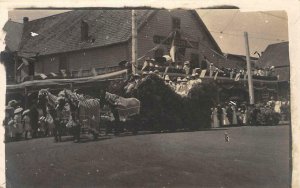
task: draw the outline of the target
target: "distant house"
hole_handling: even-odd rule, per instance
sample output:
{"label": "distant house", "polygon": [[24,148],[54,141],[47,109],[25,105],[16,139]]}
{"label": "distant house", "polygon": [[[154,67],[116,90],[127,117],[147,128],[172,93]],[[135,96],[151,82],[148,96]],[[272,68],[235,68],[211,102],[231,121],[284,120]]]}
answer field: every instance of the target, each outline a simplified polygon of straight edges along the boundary
{"label": "distant house", "polygon": [[289,99],[290,91],[290,70],[289,49],[289,42],[281,42],[283,43],[278,43],[269,45],[263,53],[259,60],[258,61],[258,65],[261,67],[269,67],[274,66],[275,70],[275,74],[278,75],[278,94],[279,96],[288,97]]}
{"label": "distant house", "polygon": [[[77,10],[30,21],[24,22],[24,29],[18,55],[22,60],[18,61],[18,65],[24,63],[24,58],[31,64],[30,71],[37,75],[41,73],[45,74],[65,72],[75,77],[91,76],[95,73],[100,74],[118,69],[118,63],[124,60],[131,60],[131,10]],[[191,61],[193,65],[198,65],[205,55],[211,61],[217,64],[223,61],[217,54],[222,54],[221,50],[196,12],[191,10],[137,10],[137,16],[138,38],[138,57],[141,57],[139,63],[143,63],[145,55],[154,58],[169,54],[174,33],[176,30],[177,61],[182,63],[187,60]],[[152,48],[159,46],[156,50]]]}
{"label": "distant house", "polygon": [[261,57],[258,62],[259,66],[262,67],[267,67],[274,66],[275,68],[275,74],[279,76],[279,80],[282,81],[290,81],[290,70],[289,51],[289,42],[281,42],[283,43],[278,43],[269,45],[263,53]]}
{"label": "distant house", "polygon": [[6,69],[6,74],[8,84],[9,83],[13,82],[15,77],[15,68],[17,68],[16,61],[17,54],[21,40],[23,31],[23,24],[15,22],[8,20],[3,29],[5,33],[6,31],[5,41],[6,47],[5,45],[5,50],[1,52],[1,62],[3,62]]}
{"label": "distant house", "polygon": [[[225,62],[223,66],[225,67],[232,68],[243,69],[247,68],[247,63],[246,56],[234,54],[231,54],[227,53],[226,55],[225,53],[226,60],[223,62]],[[254,67],[258,59],[259,58],[254,57],[250,57],[250,59],[252,67]]]}

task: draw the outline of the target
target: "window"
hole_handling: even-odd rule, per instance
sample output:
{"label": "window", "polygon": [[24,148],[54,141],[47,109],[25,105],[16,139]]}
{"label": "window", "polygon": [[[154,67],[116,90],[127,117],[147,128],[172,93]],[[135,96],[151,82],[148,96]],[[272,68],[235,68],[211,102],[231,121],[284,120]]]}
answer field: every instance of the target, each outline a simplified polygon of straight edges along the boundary
{"label": "window", "polygon": [[72,71],[72,77],[78,77],[79,75],[78,76],[79,71]]}
{"label": "window", "polygon": [[83,70],[82,73],[82,77],[87,77],[91,75],[91,71],[89,70]]}
{"label": "window", "polygon": [[68,70],[68,67],[67,60],[66,56],[60,56],[59,61],[59,70]]}
{"label": "window", "polygon": [[181,21],[179,18],[175,17],[173,17],[172,20],[172,28],[175,29],[180,29],[180,25]]}

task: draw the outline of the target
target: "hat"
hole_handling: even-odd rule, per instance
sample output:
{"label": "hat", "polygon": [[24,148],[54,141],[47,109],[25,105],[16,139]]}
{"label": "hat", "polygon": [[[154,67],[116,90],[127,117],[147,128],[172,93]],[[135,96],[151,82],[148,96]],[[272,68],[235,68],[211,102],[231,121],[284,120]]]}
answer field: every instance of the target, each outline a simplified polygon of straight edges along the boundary
{"label": "hat", "polygon": [[28,114],[30,111],[30,109],[25,110],[22,114],[23,115]]}
{"label": "hat", "polygon": [[23,111],[23,108],[20,107],[18,108],[14,111],[14,114],[17,114]]}
{"label": "hat", "polygon": [[12,100],[8,102],[8,106],[12,107],[13,106],[18,103],[16,100]]}
{"label": "hat", "polygon": [[165,77],[165,81],[170,81],[169,75],[166,75]]}
{"label": "hat", "polygon": [[230,101],[229,104],[235,105],[237,104],[232,101]]}
{"label": "hat", "polygon": [[148,72],[142,72],[142,75],[148,75]]}
{"label": "hat", "polygon": [[178,82],[182,81],[181,77],[178,77],[177,79],[177,83]]}
{"label": "hat", "polygon": [[136,77],[140,77],[140,75],[139,74],[135,74],[132,76]]}
{"label": "hat", "polygon": [[171,61],[172,59],[169,55],[165,55],[163,56],[166,60],[167,61]]}
{"label": "hat", "polygon": [[185,61],[184,64],[185,65],[189,65],[191,63],[189,61]]}
{"label": "hat", "polygon": [[149,71],[149,74],[153,74],[153,71]]}

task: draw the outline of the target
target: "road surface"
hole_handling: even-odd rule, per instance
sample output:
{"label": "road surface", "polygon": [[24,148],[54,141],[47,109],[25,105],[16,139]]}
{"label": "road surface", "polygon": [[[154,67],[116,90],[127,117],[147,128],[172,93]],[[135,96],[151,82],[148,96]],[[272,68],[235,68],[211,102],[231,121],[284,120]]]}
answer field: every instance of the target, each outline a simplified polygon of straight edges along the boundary
{"label": "road surface", "polygon": [[[289,154],[289,126],[285,126],[261,127],[238,127],[205,131],[152,134],[129,136],[104,136],[95,141],[90,141],[89,138],[83,139],[84,143],[74,144],[69,137],[64,137],[62,143],[54,143],[52,138],[44,138],[10,143],[6,143],[6,165],[7,187],[71,187],[175,187],[252,187],[278,187],[283,188],[289,186],[290,177]],[[230,142],[225,142],[225,130],[228,134]]]}

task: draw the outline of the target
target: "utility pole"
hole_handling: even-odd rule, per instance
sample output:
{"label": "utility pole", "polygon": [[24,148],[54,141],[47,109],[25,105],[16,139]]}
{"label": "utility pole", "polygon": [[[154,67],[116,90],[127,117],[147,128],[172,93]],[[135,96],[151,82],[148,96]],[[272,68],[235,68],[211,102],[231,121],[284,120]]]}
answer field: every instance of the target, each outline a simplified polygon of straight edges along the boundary
{"label": "utility pole", "polygon": [[132,73],[135,74],[136,74],[137,57],[137,31],[136,18],[136,14],[135,10],[132,10]]}
{"label": "utility pole", "polygon": [[252,77],[251,70],[252,72],[251,66],[250,55],[249,46],[248,37],[248,33],[246,32],[244,32],[245,44],[246,53],[247,67],[248,84],[249,94],[250,104],[254,104],[254,93]]}

